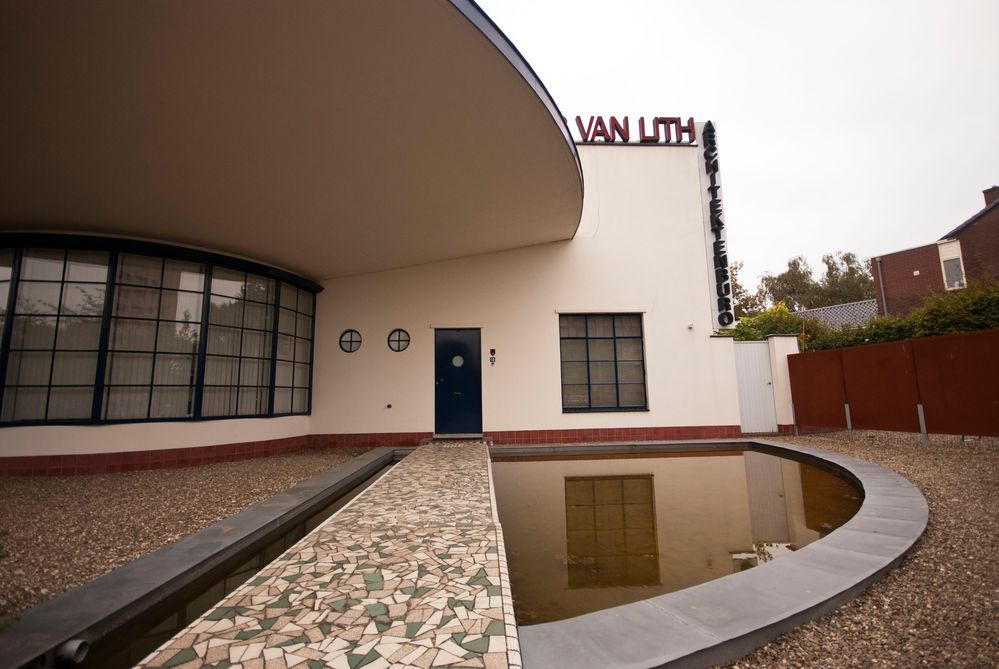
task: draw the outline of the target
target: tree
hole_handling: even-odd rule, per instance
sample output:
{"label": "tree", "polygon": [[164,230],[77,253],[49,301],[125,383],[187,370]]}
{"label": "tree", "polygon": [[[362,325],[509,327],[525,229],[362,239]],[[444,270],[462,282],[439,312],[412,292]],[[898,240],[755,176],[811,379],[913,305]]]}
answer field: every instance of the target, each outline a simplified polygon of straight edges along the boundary
{"label": "tree", "polygon": [[873,298],[873,280],[866,262],[861,262],[853,252],[839,252],[824,255],[822,259],[825,271],[820,280],[815,280],[812,269],[803,256],[797,256],[788,261],[787,270],[777,275],[763,274],[758,292],[767,304],[774,305],[782,302],[793,311],[797,311],[858,301]]}
{"label": "tree", "polygon": [[737,319],[757,314],[764,309],[764,299],[759,290],[750,294],[743,285],[739,276],[743,268],[743,262],[735,261],[730,264],[729,270],[733,301],[735,305],[734,314]]}
{"label": "tree", "polygon": [[854,302],[874,298],[873,279],[869,269],[869,264],[860,262],[855,254],[851,252],[839,252],[835,254],[827,254],[823,256],[822,261],[825,266],[825,275],[820,279],[818,292],[820,304],[816,306],[824,306]]}
{"label": "tree", "polygon": [[819,286],[813,277],[813,272],[806,259],[802,256],[798,256],[789,260],[785,271],[775,276],[768,273],[761,278],[759,291],[767,303],[773,306],[783,302],[789,310],[798,311],[817,306]]}

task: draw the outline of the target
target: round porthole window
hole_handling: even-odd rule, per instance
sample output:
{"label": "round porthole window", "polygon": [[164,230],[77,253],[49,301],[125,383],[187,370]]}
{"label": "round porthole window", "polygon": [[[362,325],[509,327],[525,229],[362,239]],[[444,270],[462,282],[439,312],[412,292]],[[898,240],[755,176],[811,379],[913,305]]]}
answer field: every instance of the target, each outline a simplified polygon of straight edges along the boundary
{"label": "round porthole window", "polygon": [[452,359],[452,365],[457,368],[462,367],[465,361],[462,355],[455,355]]}
{"label": "round porthole window", "polygon": [[403,351],[407,349],[411,341],[409,333],[402,329],[395,329],[388,335],[388,346],[392,351],[399,352]]}
{"label": "round porthole window", "polygon": [[341,334],[339,342],[340,348],[345,352],[350,353],[354,352],[360,348],[362,340],[360,333],[353,329],[348,329]]}

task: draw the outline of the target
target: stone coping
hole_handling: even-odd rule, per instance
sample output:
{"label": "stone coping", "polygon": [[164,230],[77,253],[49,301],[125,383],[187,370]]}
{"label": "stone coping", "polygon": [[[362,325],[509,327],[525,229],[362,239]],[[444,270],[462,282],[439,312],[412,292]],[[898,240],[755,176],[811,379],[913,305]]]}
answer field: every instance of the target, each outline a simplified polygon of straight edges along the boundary
{"label": "stone coping", "polygon": [[851,599],[900,562],[924,532],[929,517],[924,495],[903,477],[866,461],[818,449],[754,439],[711,442],[575,445],[563,448],[525,448],[493,447],[492,455],[593,454],[672,450],[722,450],[747,447],[816,464],[844,474],[864,490],[864,502],[856,515],[840,528],[790,555],[754,568],[679,591],[561,621],[518,627],[524,669],[571,667],[575,669],[648,669],[654,667],[707,667],[739,657],[799,625],[832,610]]}
{"label": "stone coping", "polygon": [[257,545],[263,546],[273,535],[311,515],[345,494],[393,462],[397,455],[393,448],[378,448],[362,454],[178,541],[140,558],[23,613],[17,622],[0,633],[0,654],[4,666],[21,667],[45,657],[44,666],[52,665],[54,650],[65,641],[83,638],[96,649],[104,637],[148,618],[147,614],[204,582],[220,577],[234,560]]}

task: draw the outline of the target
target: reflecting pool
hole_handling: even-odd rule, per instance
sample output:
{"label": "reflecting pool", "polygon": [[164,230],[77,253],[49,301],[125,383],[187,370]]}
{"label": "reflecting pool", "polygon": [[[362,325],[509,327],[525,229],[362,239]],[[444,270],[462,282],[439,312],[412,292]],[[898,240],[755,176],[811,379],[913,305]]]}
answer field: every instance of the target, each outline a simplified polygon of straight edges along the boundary
{"label": "reflecting pool", "polygon": [[753,567],[778,558],[828,534],[851,518],[862,504],[862,493],[839,475],[798,461],[751,450],[712,451],[511,458],[494,458],[493,469],[499,516],[502,523],[517,621],[521,625],[553,621],[678,590]]}

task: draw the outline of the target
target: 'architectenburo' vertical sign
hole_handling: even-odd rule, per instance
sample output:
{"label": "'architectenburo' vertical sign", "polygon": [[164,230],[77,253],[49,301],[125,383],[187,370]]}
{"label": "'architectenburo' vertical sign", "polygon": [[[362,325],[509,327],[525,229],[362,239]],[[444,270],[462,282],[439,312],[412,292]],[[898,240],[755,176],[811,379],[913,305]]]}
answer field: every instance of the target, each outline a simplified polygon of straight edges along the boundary
{"label": "'architectenburo' vertical sign", "polygon": [[721,328],[731,327],[735,320],[732,301],[732,289],[727,252],[724,213],[722,203],[721,186],[715,128],[712,122],[708,121],[700,129],[704,168],[700,174],[702,201],[704,205],[705,235],[710,276],[713,287],[712,303],[714,314],[714,322]]}

